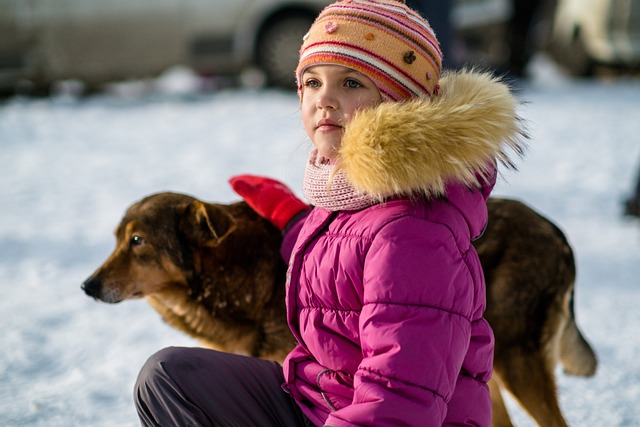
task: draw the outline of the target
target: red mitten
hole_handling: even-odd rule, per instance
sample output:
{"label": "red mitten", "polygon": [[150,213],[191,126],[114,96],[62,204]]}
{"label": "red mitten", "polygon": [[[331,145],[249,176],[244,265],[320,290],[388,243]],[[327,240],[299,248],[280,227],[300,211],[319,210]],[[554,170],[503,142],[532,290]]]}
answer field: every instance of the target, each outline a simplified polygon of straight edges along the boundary
{"label": "red mitten", "polygon": [[234,191],[240,195],[259,215],[265,218],[275,225],[278,229],[283,230],[294,216],[302,211],[311,208],[294,195],[292,191],[284,184],[278,181],[265,177],[250,175],[239,175],[231,178],[229,181]]}

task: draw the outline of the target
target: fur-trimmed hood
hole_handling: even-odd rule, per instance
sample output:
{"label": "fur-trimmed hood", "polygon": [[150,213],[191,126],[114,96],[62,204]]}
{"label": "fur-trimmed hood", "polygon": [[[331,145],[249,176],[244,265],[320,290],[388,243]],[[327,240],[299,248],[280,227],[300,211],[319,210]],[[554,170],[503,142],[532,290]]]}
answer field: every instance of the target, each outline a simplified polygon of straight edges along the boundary
{"label": "fur-trimmed hood", "polygon": [[337,170],[342,170],[355,189],[382,200],[395,195],[418,195],[435,196],[444,194],[445,184],[450,181],[458,181],[470,185],[479,185],[478,175],[491,172],[493,160],[497,159],[509,167],[513,165],[508,155],[509,150],[519,155],[523,153],[526,135],[516,111],[518,102],[505,84],[490,74],[466,70],[445,73],[440,81],[440,92],[438,96],[399,103],[385,102],[374,108],[359,112],[346,127],[338,157]]}

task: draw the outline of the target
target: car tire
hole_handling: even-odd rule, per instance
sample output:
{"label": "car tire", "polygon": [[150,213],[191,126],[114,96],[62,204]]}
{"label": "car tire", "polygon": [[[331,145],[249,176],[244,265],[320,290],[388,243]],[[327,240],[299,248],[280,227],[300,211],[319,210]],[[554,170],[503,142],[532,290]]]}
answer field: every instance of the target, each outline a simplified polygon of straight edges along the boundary
{"label": "car tire", "polygon": [[266,74],[268,85],[285,88],[295,88],[295,77],[294,73],[296,68],[303,37],[313,22],[313,16],[297,13],[283,16],[268,23],[260,33],[257,46],[256,57],[257,64]]}

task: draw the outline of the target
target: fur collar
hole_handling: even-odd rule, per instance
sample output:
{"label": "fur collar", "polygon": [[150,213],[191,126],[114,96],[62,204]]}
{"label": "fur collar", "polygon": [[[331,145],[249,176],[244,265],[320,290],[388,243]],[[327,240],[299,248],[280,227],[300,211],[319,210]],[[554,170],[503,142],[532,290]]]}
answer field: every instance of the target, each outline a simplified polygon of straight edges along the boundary
{"label": "fur collar", "polygon": [[524,150],[526,134],[516,111],[517,101],[505,84],[489,74],[467,70],[447,73],[440,80],[440,92],[438,96],[400,103],[384,102],[375,108],[359,112],[346,127],[338,157],[337,171],[342,170],[357,190],[382,200],[394,195],[425,195],[430,197],[444,194],[445,183],[449,181],[459,181],[469,185],[479,185],[478,176],[488,171],[490,163],[497,159],[509,167],[514,167],[507,153],[507,148],[521,156]]}

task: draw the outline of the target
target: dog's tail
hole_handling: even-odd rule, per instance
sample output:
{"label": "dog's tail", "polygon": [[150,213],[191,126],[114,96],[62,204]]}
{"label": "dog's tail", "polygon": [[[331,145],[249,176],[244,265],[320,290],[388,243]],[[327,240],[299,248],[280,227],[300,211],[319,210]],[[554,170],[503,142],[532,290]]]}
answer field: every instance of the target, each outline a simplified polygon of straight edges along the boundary
{"label": "dog's tail", "polygon": [[572,375],[585,377],[589,377],[595,374],[597,366],[597,358],[595,352],[579,330],[576,320],[574,309],[574,293],[573,286],[567,296],[566,306],[568,317],[560,341],[560,360],[566,373]]}

